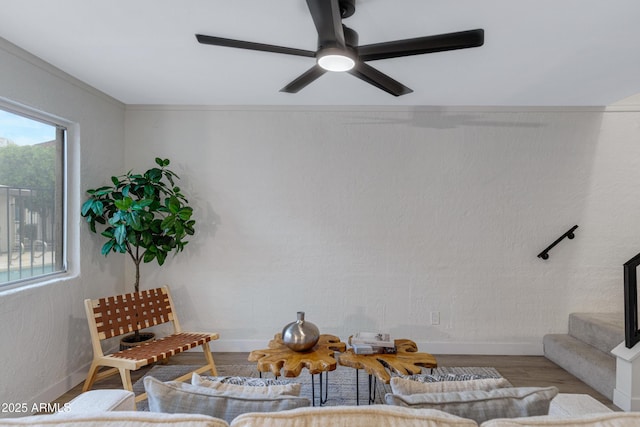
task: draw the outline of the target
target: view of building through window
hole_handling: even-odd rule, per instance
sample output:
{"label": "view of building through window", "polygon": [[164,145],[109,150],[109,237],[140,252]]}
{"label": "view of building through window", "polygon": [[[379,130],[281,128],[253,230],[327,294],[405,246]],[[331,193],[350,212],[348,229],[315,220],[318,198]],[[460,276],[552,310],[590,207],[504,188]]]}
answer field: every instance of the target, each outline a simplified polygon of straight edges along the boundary
{"label": "view of building through window", "polygon": [[65,129],[37,118],[32,118],[0,109],[0,286],[19,281],[64,270],[63,231],[63,160]]}

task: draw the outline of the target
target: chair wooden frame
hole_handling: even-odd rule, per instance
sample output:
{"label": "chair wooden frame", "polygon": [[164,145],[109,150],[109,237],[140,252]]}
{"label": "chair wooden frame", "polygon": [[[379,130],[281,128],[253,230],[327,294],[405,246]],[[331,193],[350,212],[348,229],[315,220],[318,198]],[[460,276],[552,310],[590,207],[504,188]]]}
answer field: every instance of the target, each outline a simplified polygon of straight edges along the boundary
{"label": "chair wooden frame", "polygon": [[[218,374],[208,342],[219,338],[218,333],[198,332],[183,332],[179,323],[168,287],[158,288],[92,300],[84,300],[93,349],[94,357],[83,387],[83,392],[89,390],[96,381],[119,373],[125,390],[133,391],[130,372],[153,363],[164,360],[179,353],[201,345],[207,363],[194,371],[176,378],[176,382],[190,379],[193,373],[201,374],[210,371],[213,376]],[[171,335],[128,349],[105,355],[102,348],[101,342],[106,339],[164,323],[172,323],[174,331]],[[136,402],[146,399],[146,393],[136,396]],[[109,367],[105,370],[100,370],[101,367]]]}

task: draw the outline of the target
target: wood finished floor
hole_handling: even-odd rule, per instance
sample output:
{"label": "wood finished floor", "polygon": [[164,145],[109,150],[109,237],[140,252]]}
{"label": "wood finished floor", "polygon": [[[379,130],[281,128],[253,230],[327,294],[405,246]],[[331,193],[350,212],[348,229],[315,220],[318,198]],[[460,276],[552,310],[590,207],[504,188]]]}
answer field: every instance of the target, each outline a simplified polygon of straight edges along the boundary
{"label": "wood finished floor", "polygon": [[[435,355],[439,366],[461,367],[479,366],[494,367],[515,386],[521,387],[528,386],[556,386],[563,393],[588,394],[612,409],[620,411],[611,401],[557,365],[542,356],[506,356],[484,355]],[[216,365],[253,364],[247,360],[248,353],[236,352],[213,353]],[[204,363],[203,353],[190,352],[177,355],[170,359],[169,364],[195,365]],[[115,375],[96,383],[92,389],[117,388],[122,388],[119,375]],[[66,403],[81,393],[82,383],[53,401],[57,403]],[[149,367],[145,367],[131,374],[133,383],[148,371]]]}

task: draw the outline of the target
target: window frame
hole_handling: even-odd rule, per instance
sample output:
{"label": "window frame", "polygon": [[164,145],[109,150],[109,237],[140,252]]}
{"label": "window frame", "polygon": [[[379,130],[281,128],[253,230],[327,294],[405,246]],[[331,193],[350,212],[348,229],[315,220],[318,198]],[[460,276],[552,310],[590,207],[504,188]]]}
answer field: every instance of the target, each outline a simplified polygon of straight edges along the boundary
{"label": "window frame", "polygon": [[37,284],[42,284],[70,276],[69,261],[69,253],[70,231],[69,215],[71,207],[69,201],[69,163],[68,159],[69,153],[69,141],[77,126],[73,122],[51,114],[22,105],[0,97],[0,109],[4,111],[52,126],[56,129],[56,141],[58,140],[60,131],[64,131],[60,149],[60,158],[56,158],[56,169],[60,167],[60,182],[56,179],[55,187],[60,189],[61,196],[54,201],[56,209],[61,209],[60,219],[56,221],[62,229],[59,235],[61,242],[61,261],[60,268],[52,272],[6,282],[0,284],[0,293],[5,291]]}

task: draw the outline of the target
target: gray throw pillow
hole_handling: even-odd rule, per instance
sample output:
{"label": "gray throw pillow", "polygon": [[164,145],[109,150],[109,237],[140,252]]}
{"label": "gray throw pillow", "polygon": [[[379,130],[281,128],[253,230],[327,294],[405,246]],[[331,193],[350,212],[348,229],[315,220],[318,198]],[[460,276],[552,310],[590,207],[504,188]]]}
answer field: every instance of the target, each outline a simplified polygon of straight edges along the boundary
{"label": "gray throw pillow", "polygon": [[229,423],[238,415],[249,412],[272,412],[310,406],[310,399],[294,396],[266,396],[262,394],[253,394],[247,393],[239,394],[227,391],[221,391],[213,389],[175,381],[162,382],[152,377],[147,377],[143,380],[148,399],[149,409],[152,412],[198,414],[203,414],[223,419]]}
{"label": "gray throw pillow", "polygon": [[544,415],[548,415],[550,402],[558,393],[558,389],[554,387],[541,388],[533,387],[515,387],[511,388],[501,388],[488,391],[478,390],[459,392],[433,393],[426,393],[407,395],[386,394],[385,399],[387,404],[416,408],[433,409],[439,410],[465,418],[474,420],[479,424],[485,421],[496,418],[511,418]]}

